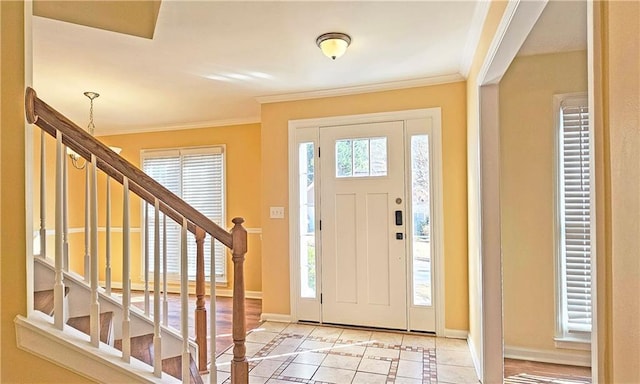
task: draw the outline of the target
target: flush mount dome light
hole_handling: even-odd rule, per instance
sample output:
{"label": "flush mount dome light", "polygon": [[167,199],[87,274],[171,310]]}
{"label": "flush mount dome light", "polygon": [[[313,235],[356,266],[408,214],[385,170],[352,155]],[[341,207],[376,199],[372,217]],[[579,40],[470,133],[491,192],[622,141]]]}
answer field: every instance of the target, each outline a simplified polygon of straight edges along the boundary
{"label": "flush mount dome light", "polygon": [[334,60],[341,56],[345,53],[347,48],[351,42],[351,37],[343,33],[335,32],[330,33],[326,33],[321,35],[316,39],[316,43],[323,53]]}

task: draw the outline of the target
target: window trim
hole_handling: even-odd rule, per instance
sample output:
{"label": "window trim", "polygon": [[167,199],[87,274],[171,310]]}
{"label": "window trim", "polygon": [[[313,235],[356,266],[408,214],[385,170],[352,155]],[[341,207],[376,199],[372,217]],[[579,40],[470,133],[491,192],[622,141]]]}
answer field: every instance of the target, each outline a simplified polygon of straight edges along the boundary
{"label": "window trim", "polygon": [[[176,156],[183,156],[203,154],[222,154],[222,217],[220,226],[226,229],[227,221],[227,180],[226,173],[227,167],[226,144],[217,144],[215,145],[180,147],[157,148],[140,150],[140,169],[142,169],[144,164],[144,160],[150,158],[154,158]],[[141,200],[140,215],[141,238],[140,245],[141,280],[144,281],[144,257],[145,251],[144,208],[144,204]],[[216,286],[227,286],[229,281],[228,276],[228,250],[223,248],[223,275],[215,280]],[[153,281],[153,273],[150,272],[149,278],[149,282]],[[149,211],[151,214],[153,208],[151,205]],[[195,281],[195,279],[189,279],[189,283]],[[177,282],[176,280],[168,279],[171,282]],[[218,247],[224,247],[219,242]]]}
{"label": "window trim", "polygon": [[[591,350],[591,331],[582,331],[568,330],[564,321],[563,263],[562,224],[562,210],[561,189],[563,185],[560,147],[562,123],[561,107],[570,106],[584,106],[589,107],[587,92],[578,92],[576,93],[557,94],[553,96],[554,142],[554,225],[554,250],[555,284],[554,298],[555,304],[555,333],[554,340],[556,348],[583,350]],[[595,224],[594,207],[595,202],[593,189],[590,190],[590,214],[591,236],[593,241]],[[593,155],[590,162],[590,186],[594,185]],[[590,130],[590,139],[591,153],[593,154],[593,149],[594,142],[592,133]],[[591,253],[592,266],[595,250],[594,243],[592,240]]]}

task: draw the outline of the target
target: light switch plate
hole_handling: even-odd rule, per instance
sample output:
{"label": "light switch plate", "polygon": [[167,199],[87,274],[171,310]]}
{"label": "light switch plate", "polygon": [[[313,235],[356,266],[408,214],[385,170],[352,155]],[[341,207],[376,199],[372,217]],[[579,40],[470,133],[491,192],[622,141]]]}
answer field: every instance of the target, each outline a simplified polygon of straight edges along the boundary
{"label": "light switch plate", "polygon": [[284,207],[270,207],[270,218],[277,219],[284,219]]}

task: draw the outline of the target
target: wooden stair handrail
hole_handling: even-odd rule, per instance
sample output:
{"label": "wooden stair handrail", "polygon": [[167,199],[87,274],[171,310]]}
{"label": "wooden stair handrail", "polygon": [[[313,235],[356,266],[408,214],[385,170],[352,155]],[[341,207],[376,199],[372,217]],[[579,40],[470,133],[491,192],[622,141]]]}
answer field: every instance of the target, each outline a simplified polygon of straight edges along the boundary
{"label": "wooden stair handrail", "polygon": [[154,205],[157,198],[159,205],[159,210],[180,224],[186,218],[188,230],[196,235],[197,247],[197,266],[198,271],[196,282],[198,296],[196,312],[196,340],[200,348],[199,362],[201,371],[205,370],[207,365],[206,342],[206,311],[204,307],[204,232],[208,233],[232,251],[234,267],[233,308],[233,326],[234,356],[231,366],[231,379],[233,383],[248,383],[248,364],[245,354],[245,337],[246,333],[244,301],[244,278],[243,265],[247,248],[247,232],[241,224],[245,221],[241,218],[233,218],[234,227],[228,232],[216,224],[159,183],[88,133],[39,98],[32,88],[28,87],[25,94],[25,106],[27,122],[38,126],[50,135],[56,137],[59,130],[62,134],[62,143],[89,162],[92,156],[96,156],[96,166],[122,185],[125,177],[129,180],[129,189],[148,203]]}
{"label": "wooden stair handrail", "polygon": [[32,88],[28,87],[25,96],[25,105],[27,121],[40,127],[54,138],[57,130],[62,132],[63,144],[70,148],[88,161],[91,161],[91,154],[96,155],[98,168],[122,184],[123,176],[129,178],[131,191],[149,203],[154,204],[156,197],[160,202],[160,210],[177,222],[182,222],[182,217],[186,218],[189,224],[189,231],[195,234],[198,226],[229,248],[233,249],[233,242],[232,235],[185,202],[166,188],[78,126],[39,98]]}

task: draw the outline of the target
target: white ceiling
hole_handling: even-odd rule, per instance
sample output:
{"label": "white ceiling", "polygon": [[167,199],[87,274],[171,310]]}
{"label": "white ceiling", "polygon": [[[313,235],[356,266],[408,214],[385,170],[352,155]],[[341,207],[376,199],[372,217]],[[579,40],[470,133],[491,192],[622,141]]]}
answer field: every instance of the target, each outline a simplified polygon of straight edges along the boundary
{"label": "white ceiling", "polygon": [[[92,90],[102,94],[95,102],[96,133],[105,133],[190,125],[199,126],[259,120],[260,107],[255,97],[351,87],[456,74],[460,71],[476,5],[476,1],[430,2],[246,2],[162,1],[153,40],[38,17],[33,19],[34,59],[34,87],[40,97],[82,126],[86,125],[89,104],[82,91]],[[314,43],[317,35],[334,31],[344,32],[352,36],[352,43],[345,55],[334,62],[323,55]]]}
{"label": "white ceiling", "polygon": [[[96,134],[107,134],[194,126],[209,126],[260,121],[259,99],[264,101],[264,96],[283,95],[327,95],[423,84],[440,80],[463,79],[487,6],[483,1],[390,1],[386,2],[364,1],[287,2],[273,1],[164,1],[161,5],[153,39],[147,39],[39,17],[33,19],[33,47],[34,87],[41,98],[82,126],[87,125],[89,101],[83,95],[84,91],[96,91],[102,95],[95,102]],[[316,36],[326,32],[343,32],[352,36],[352,43],[345,55],[334,62],[322,54],[315,44]]]}
{"label": "white ceiling", "polygon": [[567,51],[586,50],[587,46],[587,10],[586,1],[568,1],[552,0],[546,6],[531,32],[519,51],[518,55],[533,55]]}

